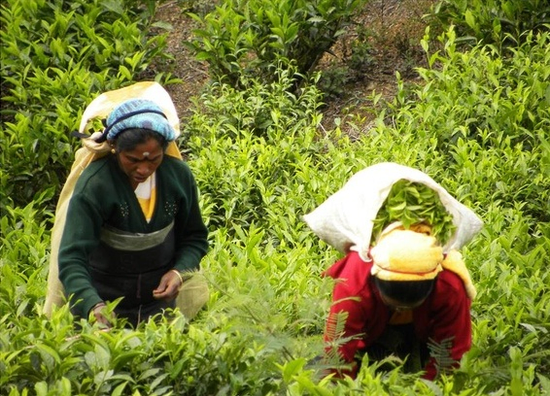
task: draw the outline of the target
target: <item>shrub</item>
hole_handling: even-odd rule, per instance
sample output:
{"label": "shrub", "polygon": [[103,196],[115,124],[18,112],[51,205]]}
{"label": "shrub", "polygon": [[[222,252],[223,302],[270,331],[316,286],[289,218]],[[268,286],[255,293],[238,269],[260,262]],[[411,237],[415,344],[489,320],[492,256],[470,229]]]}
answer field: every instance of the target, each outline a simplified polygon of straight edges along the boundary
{"label": "shrub", "polygon": [[59,0],[9,0],[8,4],[1,8],[0,21],[3,27],[1,32],[3,45],[1,50],[2,62],[1,76],[2,92],[0,112],[2,123],[0,130],[1,158],[4,169],[1,180],[0,194],[2,207],[10,204],[25,206],[41,191],[49,186],[61,186],[72,163],[70,131],[78,129],[78,121],[92,93],[118,88],[129,83],[147,68],[150,59],[160,55],[165,43],[165,36],[146,37],[151,10],[141,10],[135,6],[135,2],[119,3],[96,1],[76,1],[69,3]]}
{"label": "shrub", "polygon": [[459,38],[457,42],[466,43],[472,46],[478,43],[487,44],[499,49],[509,46],[518,46],[526,40],[526,33],[530,32],[536,34],[544,31],[548,31],[550,19],[550,4],[545,0],[444,0],[437,3],[431,15],[437,21],[442,24],[445,30],[451,25],[455,25]]}
{"label": "shrub", "polygon": [[[319,105],[320,94],[313,85],[305,86],[300,97],[286,91],[294,83],[294,76],[287,70],[279,69],[279,81],[265,84],[257,80],[250,80],[248,90],[238,91],[228,85],[216,84],[200,98],[204,109],[195,113],[186,124],[184,133],[187,137],[191,161],[197,172],[197,177],[208,213],[210,224],[213,228],[226,227],[230,229],[237,226],[247,228],[254,223],[263,228],[272,220],[269,212],[279,200],[289,198],[289,188],[301,170],[309,166],[325,148],[327,141],[316,140],[316,125],[320,119],[316,109]],[[298,215],[291,212],[301,205],[292,204],[286,207],[286,211],[293,224],[299,221]]]}
{"label": "shrub", "polygon": [[[186,151],[201,191],[201,207],[211,230],[211,250],[202,263],[212,291],[207,308],[190,324],[177,314],[174,322],[143,323],[137,330],[118,328],[105,332],[84,321],[76,329],[67,307],[60,308],[49,321],[42,314],[51,214],[47,209],[58,186],[47,186],[30,205],[2,208],[0,258],[0,393],[52,395],[222,394],[322,394],[347,395],[354,393],[421,395],[444,394],[481,395],[485,394],[542,395],[550,385],[549,344],[550,303],[548,261],[550,234],[548,202],[550,153],[546,131],[548,116],[546,99],[548,68],[547,35],[541,34],[517,48],[516,59],[505,59],[481,47],[458,54],[452,32],[441,41],[446,51],[430,55],[431,67],[420,71],[426,84],[406,87],[400,80],[397,100],[382,108],[372,125],[353,142],[338,129],[326,131],[318,107],[322,97],[309,79],[300,95],[289,92],[295,73],[283,67],[273,82],[249,78],[244,91],[221,83],[209,86],[186,125]],[[423,170],[484,219],[484,230],[462,251],[479,293],[472,306],[474,341],[458,372],[429,383],[417,374],[404,374],[400,359],[386,361],[394,367],[386,371],[366,357],[356,380],[332,381],[318,378],[323,368],[310,360],[323,351],[322,334],[332,283],[320,273],[341,256],[313,235],[300,218],[344,185],[350,176],[368,165],[389,160]],[[33,109],[41,117],[47,117],[47,106]],[[14,175],[1,173],[5,183]],[[11,92],[16,104],[20,97]]]}
{"label": "shrub", "polygon": [[258,0],[243,2],[235,0],[225,0],[216,10],[202,17],[195,14],[189,14],[201,24],[201,28],[195,31],[195,38],[185,44],[195,53],[197,59],[207,62],[213,80],[228,84],[233,87],[238,87],[245,82],[241,77],[257,77],[267,82],[273,81],[276,77],[272,66],[283,59],[296,66],[298,74],[305,76],[312,72],[323,54],[329,50],[351,21],[354,11],[364,4],[365,0],[346,0],[330,1],[326,0],[304,1],[285,0],[272,2]]}
{"label": "shrub", "polygon": [[[521,202],[525,213],[542,222],[548,222],[550,210],[549,179],[550,165],[548,160],[546,131],[550,126],[550,99],[547,93],[550,89],[549,44],[550,34],[530,35],[523,45],[514,50],[515,57],[500,57],[484,46],[478,46],[465,53],[456,50],[454,32],[450,29],[445,38],[445,53],[437,52],[431,56],[429,69],[420,68],[419,72],[426,84],[409,90],[407,96],[402,89],[394,105],[398,112],[395,122],[404,125],[422,139],[437,138],[437,150],[446,158],[447,166],[457,170],[464,177],[475,178],[480,171],[484,174],[483,184],[477,185],[467,182],[455,187],[467,195],[472,195],[489,202],[501,202],[512,207]],[[499,161],[498,169],[493,161]]]}
{"label": "shrub", "polygon": [[0,275],[2,279],[0,290],[0,316],[8,316],[13,319],[29,315],[36,315],[36,303],[44,299],[44,279],[49,257],[49,248],[50,238],[49,231],[52,221],[53,213],[38,209],[52,198],[54,188],[50,188],[38,197],[36,201],[23,208],[7,208],[2,214],[0,221]]}

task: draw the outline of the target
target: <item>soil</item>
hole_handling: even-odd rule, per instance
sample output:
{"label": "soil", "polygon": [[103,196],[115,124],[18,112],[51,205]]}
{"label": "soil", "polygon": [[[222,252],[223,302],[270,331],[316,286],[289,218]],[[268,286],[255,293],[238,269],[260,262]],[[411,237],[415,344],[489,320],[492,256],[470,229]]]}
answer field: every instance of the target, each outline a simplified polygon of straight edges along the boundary
{"label": "soil", "polygon": [[[419,44],[427,24],[423,16],[428,13],[435,0],[372,0],[354,18],[355,25],[346,34],[342,35],[332,49],[332,54],[326,54],[318,65],[318,69],[330,76],[331,71],[340,69],[346,71],[343,90],[339,87],[338,91],[327,96],[323,108],[323,127],[329,129],[333,127],[336,119],[345,120],[361,120],[366,124],[373,115],[370,97],[374,91],[389,100],[395,95],[397,86],[396,71],[405,81],[412,82],[419,81],[414,67],[425,66],[425,56]],[[193,30],[197,28],[197,22],[185,14],[181,6],[182,2],[173,0],[161,4],[158,8],[156,19],[171,25],[167,41],[167,52],[173,57],[173,61],[164,65],[154,65],[153,72],[171,72],[174,77],[181,79],[182,83],[168,85],[166,88],[172,96],[181,119],[190,115],[191,99],[200,93],[209,78],[207,65],[196,60],[182,42],[193,38]],[[359,38],[360,32],[367,32],[364,48],[368,48],[368,56],[363,56],[364,64],[353,63],[353,68],[350,68],[351,44]],[[357,128],[347,128],[347,122],[340,122],[342,129],[352,135],[357,133]]]}

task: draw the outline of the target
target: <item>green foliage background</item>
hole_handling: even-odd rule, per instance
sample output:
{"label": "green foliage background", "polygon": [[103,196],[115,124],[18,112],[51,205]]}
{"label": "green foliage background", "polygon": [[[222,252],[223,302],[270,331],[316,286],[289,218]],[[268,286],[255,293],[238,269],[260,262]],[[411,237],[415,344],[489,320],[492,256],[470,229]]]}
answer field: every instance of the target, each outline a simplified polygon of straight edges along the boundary
{"label": "green foliage background", "polygon": [[[395,394],[412,395],[544,395],[550,387],[550,274],[548,270],[550,246],[550,77],[550,38],[548,32],[524,32],[522,42],[503,51],[480,44],[459,52],[455,30],[449,28],[438,38],[427,35],[423,43],[430,67],[419,70],[423,84],[407,85],[398,78],[399,92],[394,102],[386,103],[373,96],[377,117],[373,127],[352,142],[340,129],[324,130],[321,109],[323,95],[316,86],[318,75],[310,75],[299,94],[292,90],[299,71],[274,64],[273,82],[248,77],[241,91],[228,84],[213,83],[195,102],[193,115],[183,121],[183,145],[201,191],[201,206],[211,232],[211,250],[202,263],[212,291],[208,307],[190,324],[179,314],[174,322],[146,323],[136,330],[116,329],[106,333],[87,323],[76,329],[66,308],[59,309],[49,321],[42,313],[49,255],[49,232],[53,218],[53,205],[79,143],[68,139],[87,103],[99,93],[137,81],[153,59],[163,55],[164,35],[149,35],[154,2],[144,8],[133,2],[79,2],[10,0],[2,9],[2,96],[0,142],[2,156],[0,242],[0,395],[176,395],[180,394],[303,395]],[[424,170],[484,219],[484,229],[463,251],[479,293],[473,304],[474,345],[457,372],[431,383],[421,380],[417,374],[404,374],[398,360],[393,370],[380,374],[377,364],[364,364],[357,379],[338,382],[319,379],[320,366],[306,363],[322,351],[321,337],[332,284],[320,275],[339,255],[315,236],[300,218],[341,187],[354,172],[381,161],[393,161]],[[178,83],[168,75],[156,76],[163,84]]]}
{"label": "green foliage background", "polygon": [[306,75],[314,70],[324,53],[330,50],[337,40],[352,23],[355,11],[365,4],[366,0],[282,0],[271,2],[260,0],[241,1],[237,0],[220,0],[216,8],[203,16],[198,13],[189,13],[200,24],[200,28],[195,30],[193,38],[185,43],[199,59],[208,63],[209,72],[212,78],[235,87],[246,87],[247,79],[240,78],[251,74],[269,82],[272,80],[274,66],[279,61],[279,68],[291,60],[299,75]]}

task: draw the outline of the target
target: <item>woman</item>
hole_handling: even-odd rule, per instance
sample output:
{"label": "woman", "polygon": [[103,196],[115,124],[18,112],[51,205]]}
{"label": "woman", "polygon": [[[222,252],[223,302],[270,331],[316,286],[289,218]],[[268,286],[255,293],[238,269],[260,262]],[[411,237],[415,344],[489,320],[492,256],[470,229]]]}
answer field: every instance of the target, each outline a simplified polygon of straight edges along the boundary
{"label": "woman", "polygon": [[177,136],[158,104],[144,99],[130,99],[115,107],[106,120],[106,127],[99,141],[106,139],[111,146],[111,154],[90,163],[79,177],[69,203],[58,255],[59,277],[76,316],[87,317],[91,314],[101,323],[110,325],[105,309],[105,304],[121,298],[115,309],[115,315],[126,318],[132,326],[173,306],[186,273],[198,270],[200,261],[207,251],[207,230],[201,217],[195,181],[189,167],[181,160],[165,155],[166,148]]}
{"label": "woman", "polygon": [[457,366],[458,362],[471,345],[471,328],[470,307],[475,291],[460,254],[455,249],[444,255],[441,247],[423,226],[415,231],[414,226],[407,230],[399,226],[391,225],[382,233],[377,243],[370,250],[368,260],[363,260],[357,251],[351,251],[327,271],[327,275],[337,280],[333,292],[333,301],[328,318],[325,335],[329,355],[336,350],[342,359],[350,365],[348,370],[334,370],[337,377],[345,374],[355,377],[363,354],[367,353],[371,359],[380,359],[392,354],[421,362],[425,371],[424,378],[432,380],[441,372]]}

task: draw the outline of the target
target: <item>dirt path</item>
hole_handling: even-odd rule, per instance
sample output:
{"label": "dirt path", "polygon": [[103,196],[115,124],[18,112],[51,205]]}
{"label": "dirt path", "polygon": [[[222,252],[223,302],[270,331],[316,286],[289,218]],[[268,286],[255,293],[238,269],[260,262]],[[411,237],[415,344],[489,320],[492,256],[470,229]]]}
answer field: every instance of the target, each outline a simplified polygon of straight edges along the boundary
{"label": "dirt path", "polygon": [[[365,72],[357,73],[347,83],[341,94],[331,96],[325,100],[327,106],[323,109],[325,128],[331,128],[335,118],[348,118],[364,119],[369,117],[369,97],[373,91],[380,93],[386,98],[392,98],[396,91],[396,70],[407,80],[413,81],[417,78],[414,68],[424,63],[424,56],[419,44],[424,33],[425,23],[422,17],[436,0],[372,0],[356,18],[357,23],[368,30],[369,56],[369,65]],[[167,50],[175,59],[171,65],[157,65],[153,68],[152,73],[170,70],[174,76],[182,80],[181,84],[168,85],[167,89],[173,98],[180,117],[184,118],[190,115],[191,98],[198,95],[208,80],[207,65],[196,61],[181,41],[191,39],[197,23],[184,14],[177,1],[170,1],[160,5],[158,9],[156,19],[171,24],[173,28],[169,33]],[[329,70],[336,67],[345,67],[350,58],[350,43],[358,37],[355,30],[342,37],[333,49],[334,55],[326,55],[320,64],[320,70]]]}

